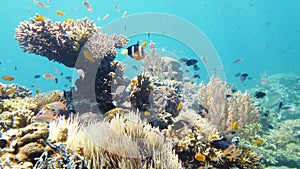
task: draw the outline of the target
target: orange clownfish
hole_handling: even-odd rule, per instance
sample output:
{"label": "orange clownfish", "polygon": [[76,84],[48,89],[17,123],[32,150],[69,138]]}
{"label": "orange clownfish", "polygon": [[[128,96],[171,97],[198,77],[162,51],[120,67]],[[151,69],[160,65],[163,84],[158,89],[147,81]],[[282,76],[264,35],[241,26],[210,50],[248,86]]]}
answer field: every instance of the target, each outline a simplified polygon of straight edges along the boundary
{"label": "orange clownfish", "polygon": [[144,46],[146,46],[146,44],[147,43],[143,42],[141,47],[139,44],[139,42],[136,42],[138,43],[130,46],[126,49],[121,52],[122,54],[126,55],[126,54],[130,56],[132,58],[136,60],[140,60],[144,58],[145,58],[146,54],[145,49],[144,51]]}

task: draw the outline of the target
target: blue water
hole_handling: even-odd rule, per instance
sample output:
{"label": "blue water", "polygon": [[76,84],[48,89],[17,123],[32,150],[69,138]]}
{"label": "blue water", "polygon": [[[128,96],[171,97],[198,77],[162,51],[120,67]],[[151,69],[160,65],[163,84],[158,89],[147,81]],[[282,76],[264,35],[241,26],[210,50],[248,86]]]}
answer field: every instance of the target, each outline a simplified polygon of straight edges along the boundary
{"label": "blue water", "polygon": [[[193,24],[201,30],[211,42],[215,48],[223,64],[227,81],[236,85],[242,90],[252,87],[259,83],[260,79],[263,74],[271,75],[277,73],[291,73],[300,74],[300,68],[298,68],[300,52],[300,23],[298,20],[300,13],[299,8],[300,2],[296,0],[282,0],[278,1],[270,0],[259,1],[249,0],[229,0],[225,1],[209,0],[191,0],[187,1],[179,0],[175,1],[167,0],[162,1],[158,0],[146,0],[117,1],[91,0],[89,1],[93,9],[93,13],[89,13],[81,1],[63,1],[53,0],[49,2],[45,0],[43,2],[51,7],[46,9],[34,4],[32,0],[11,0],[2,2],[0,13],[0,38],[1,36],[0,47],[1,51],[0,58],[1,63],[0,68],[0,75],[11,75],[16,78],[13,82],[1,81],[3,83],[17,83],[32,89],[41,88],[42,92],[50,91],[56,89],[64,90],[71,85],[64,77],[73,75],[74,70],[66,67],[61,64],[53,62],[49,62],[46,58],[32,54],[23,53],[14,39],[15,29],[21,21],[27,20],[31,17],[38,13],[52,19],[52,21],[62,21],[67,18],[79,19],[85,17],[94,20],[98,26],[104,27],[114,20],[119,19],[125,10],[128,11],[128,16],[139,13],[148,12],[159,12],[166,13],[180,17]],[[159,39],[160,34],[155,37],[158,48],[165,48],[166,50],[175,52],[177,57],[197,57],[183,44],[178,43],[170,38],[164,41]],[[62,77],[57,74],[60,78],[58,84],[42,78],[36,79],[32,76],[39,74],[49,73],[56,75],[54,68],[65,74]],[[243,73],[248,73],[253,80],[246,80],[246,85],[240,84],[239,79],[233,76],[238,72]],[[207,76],[207,72],[204,71],[204,64],[202,64],[200,73],[204,80]],[[109,12],[110,16],[107,20],[97,22],[97,18],[101,18]],[[66,16],[58,16],[54,11],[59,10],[66,12]],[[236,64],[232,62],[238,58],[244,58],[243,62]],[[121,9],[119,14],[113,7],[114,3]],[[127,26],[139,27],[139,23]],[[145,34],[137,39],[147,38]],[[137,42],[133,39],[129,44]],[[182,53],[177,52],[183,49]],[[144,18],[146,23],[148,18]]]}

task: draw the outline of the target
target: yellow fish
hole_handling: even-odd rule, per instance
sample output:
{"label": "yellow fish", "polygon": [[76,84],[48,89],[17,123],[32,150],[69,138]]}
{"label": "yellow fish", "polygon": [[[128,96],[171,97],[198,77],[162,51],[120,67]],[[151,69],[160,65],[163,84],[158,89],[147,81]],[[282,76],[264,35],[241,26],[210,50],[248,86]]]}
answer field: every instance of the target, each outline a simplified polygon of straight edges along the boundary
{"label": "yellow fish", "polygon": [[194,154],[196,155],[194,156],[196,160],[200,161],[201,162],[205,162],[206,160],[206,156],[200,153],[196,153],[198,154]]}
{"label": "yellow fish", "polygon": [[66,21],[64,22],[74,22],[74,19],[72,18],[68,18],[64,20]]}
{"label": "yellow fish", "polygon": [[263,145],[263,140],[259,139],[253,142],[253,144],[257,146],[261,145],[262,143]]}
{"label": "yellow fish", "polygon": [[182,102],[180,102],[177,107],[178,112],[180,110],[182,106]]}
{"label": "yellow fish", "polygon": [[85,58],[91,62],[94,63],[95,62],[95,58],[93,57],[92,53],[87,50],[84,50],[83,53]]}
{"label": "yellow fish", "polygon": [[40,21],[38,22],[43,21],[44,21],[45,17],[46,16],[36,16],[35,19],[35,21]]}
{"label": "yellow fish", "polygon": [[144,48],[147,44],[144,40],[141,44]]}
{"label": "yellow fish", "polygon": [[61,16],[65,15],[65,12],[58,10],[56,10],[56,13]]}
{"label": "yellow fish", "polygon": [[236,131],[238,130],[238,123],[236,122],[235,121],[232,125],[232,129]]}

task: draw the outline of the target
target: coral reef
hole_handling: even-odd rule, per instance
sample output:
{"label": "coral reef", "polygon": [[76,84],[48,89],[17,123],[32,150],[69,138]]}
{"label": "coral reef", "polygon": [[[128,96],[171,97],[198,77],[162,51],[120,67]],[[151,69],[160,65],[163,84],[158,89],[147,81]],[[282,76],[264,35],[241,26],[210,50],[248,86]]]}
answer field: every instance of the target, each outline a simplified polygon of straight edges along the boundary
{"label": "coral reef", "polygon": [[[73,67],[76,61],[81,48],[90,36],[100,30],[94,23],[86,18],[79,20],[75,22],[71,21],[58,22],[52,23],[50,19],[46,19],[41,21],[37,21],[31,17],[31,24],[27,21],[21,22],[19,26],[16,30],[15,38],[19,43],[20,47],[26,52],[32,53],[46,57],[50,60],[54,60],[65,65],[69,67]],[[37,13],[35,17],[39,16]]]}
{"label": "coral reef", "polygon": [[[259,91],[262,91],[266,93],[266,97],[262,98],[255,99],[255,105],[260,107],[260,111],[262,116],[262,124],[265,130],[269,130],[273,128],[276,124],[288,119],[294,119],[299,118],[300,112],[300,101],[299,103],[300,97],[299,91],[300,85],[300,76],[292,74],[274,74],[276,75],[266,76],[261,80],[265,83],[259,85],[257,88],[250,90],[250,94],[254,94]],[[282,103],[281,107],[278,106]]]}
{"label": "coral reef", "polygon": [[[128,38],[123,35],[104,35],[93,22],[85,18],[74,22],[70,20],[62,22],[53,23],[48,19],[38,21],[31,18],[31,23],[25,21],[21,23],[17,29],[15,38],[25,52],[34,53],[76,69],[81,69],[85,76],[76,80],[74,88],[67,92],[56,91],[31,97],[28,91],[18,88],[9,89],[0,85],[1,97],[5,98],[0,104],[1,131],[0,144],[1,166],[6,165],[41,168],[158,168],[262,168],[260,150],[246,142],[255,139],[264,139],[255,135],[259,118],[257,109],[253,105],[248,93],[234,92],[220,78],[212,77],[207,85],[201,83],[197,94],[197,87],[188,78],[184,77],[178,61],[167,56],[162,57],[157,53],[154,42],[150,42],[149,46],[150,52],[143,61],[143,72],[139,74],[131,81],[123,76],[125,67],[121,62],[115,61],[116,55],[116,48],[122,48],[128,43]],[[70,109],[78,114],[64,117],[58,117],[48,123],[38,123],[34,121],[37,112],[47,110],[49,103],[58,102],[63,104],[63,110]],[[233,143],[229,133],[233,133],[241,137],[241,143]],[[292,149],[298,142],[283,145],[284,149]],[[273,137],[281,138],[275,131]],[[271,143],[277,146],[280,143]],[[24,94],[11,94],[16,92]]]}
{"label": "coral reef", "polygon": [[[200,84],[199,91],[199,104],[201,105],[202,109],[200,113],[202,115],[209,120],[212,124],[216,126],[219,132],[220,132],[224,135],[227,131],[238,130],[243,129],[246,125],[259,121],[259,114],[256,108],[252,104],[250,96],[246,93],[242,94],[240,91],[233,93],[231,89],[227,87],[226,83],[220,79],[216,77],[211,77],[210,82],[206,85],[203,83]],[[237,129],[233,129],[232,126],[235,122],[237,125]]]}
{"label": "coral reef", "polygon": [[[175,123],[169,126],[167,130],[165,131],[167,136],[172,139],[175,146],[175,151],[178,155],[179,159],[181,159],[184,167],[189,168],[196,168],[200,167],[207,168],[213,167],[214,168],[230,168],[234,167],[243,168],[262,168],[260,161],[260,157],[257,153],[250,149],[246,147],[239,146],[235,146],[225,141],[213,125],[206,119],[201,117],[197,114],[192,112],[183,112],[175,119]],[[197,156],[203,157],[202,159]]]}
{"label": "coral reef", "polygon": [[23,98],[26,97],[30,97],[32,94],[32,92],[26,88],[22,86],[14,84],[8,85],[0,83],[0,98],[1,100],[6,99],[14,98],[19,97]]}
{"label": "coral reef", "polygon": [[[293,168],[299,168],[300,164],[300,154],[299,156],[300,149],[299,145],[300,145],[299,137],[300,133],[299,130],[300,122],[299,118],[294,120],[287,120],[283,122],[276,124],[275,129],[266,134],[261,127],[259,131],[260,133],[253,137],[243,141],[243,144],[247,145],[254,150],[261,153],[263,155],[263,159],[267,165],[272,165],[277,166],[284,165]],[[252,143],[259,138],[264,141],[262,145],[257,146]]]}

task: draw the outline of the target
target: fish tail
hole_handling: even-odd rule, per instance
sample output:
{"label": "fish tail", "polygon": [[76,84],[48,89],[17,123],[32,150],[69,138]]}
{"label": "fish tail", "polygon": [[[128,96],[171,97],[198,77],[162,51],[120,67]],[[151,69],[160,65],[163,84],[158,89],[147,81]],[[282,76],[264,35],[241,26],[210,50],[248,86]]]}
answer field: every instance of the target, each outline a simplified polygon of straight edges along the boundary
{"label": "fish tail", "polygon": [[56,78],[58,77],[54,78],[55,83],[57,84],[58,82],[58,78]]}

